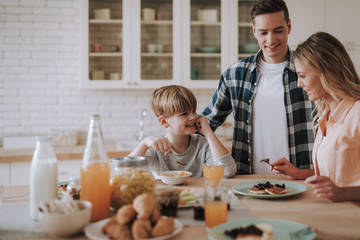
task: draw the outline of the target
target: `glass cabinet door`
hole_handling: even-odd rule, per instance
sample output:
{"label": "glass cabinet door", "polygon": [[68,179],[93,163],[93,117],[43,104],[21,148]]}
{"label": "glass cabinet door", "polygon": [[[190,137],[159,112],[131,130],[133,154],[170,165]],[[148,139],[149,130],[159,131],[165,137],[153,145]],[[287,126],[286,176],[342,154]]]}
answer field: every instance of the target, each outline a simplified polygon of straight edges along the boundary
{"label": "glass cabinet door", "polygon": [[221,73],[221,0],[191,0],[190,3],[190,66],[190,79],[194,81],[199,80],[218,80]]}
{"label": "glass cabinet door", "polygon": [[89,29],[88,52],[89,80],[108,80],[119,81],[123,79],[123,53],[122,55],[123,45],[122,41],[123,33],[123,5],[122,0],[89,0],[88,14],[89,18],[88,25]]}
{"label": "glass cabinet door", "polygon": [[242,59],[247,57],[255,53],[259,50],[259,47],[257,42],[253,34],[252,29],[251,10],[256,1],[252,0],[239,0],[238,3],[238,55],[238,59]]}
{"label": "glass cabinet door", "polygon": [[173,54],[174,50],[173,41],[173,1],[169,0],[141,0],[140,7],[141,14],[140,29],[140,53],[141,57],[140,64],[140,81],[158,81],[171,80],[174,78],[173,67]]}

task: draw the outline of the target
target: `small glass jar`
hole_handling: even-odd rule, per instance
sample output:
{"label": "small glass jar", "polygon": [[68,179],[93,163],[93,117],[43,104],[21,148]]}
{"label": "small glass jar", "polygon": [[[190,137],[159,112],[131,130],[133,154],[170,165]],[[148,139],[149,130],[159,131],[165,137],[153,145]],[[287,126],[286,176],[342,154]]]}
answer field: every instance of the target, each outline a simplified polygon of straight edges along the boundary
{"label": "small glass jar", "polygon": [[143,193],[155,193],[155,180],[147,167],[145,157],[127,157],[121,157],[112,159],[112,171],[110,183],[111,187],[111,206],[115,211],[122,206],[128,204],[132,203],[135,197]]}
{"label": "small glass jar", "polygon": [[67,193],[69,193],[73,198],[74,199],[80,199],[80,176],[76,175],[78,176],[70,176],[69,179],[69,183],[67,185],[66,189]]}

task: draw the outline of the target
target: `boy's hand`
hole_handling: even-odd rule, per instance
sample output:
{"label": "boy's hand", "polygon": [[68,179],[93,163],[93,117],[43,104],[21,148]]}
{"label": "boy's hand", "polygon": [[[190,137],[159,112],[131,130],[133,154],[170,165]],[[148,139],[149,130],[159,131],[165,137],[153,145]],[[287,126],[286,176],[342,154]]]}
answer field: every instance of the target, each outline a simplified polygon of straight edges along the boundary
{"label": "boy's hand", "polygon": [[165,137],[149,136],[144,139],[144,143],[148,149],[149,148],[151,147],[156,151],[158,151],[165,152],[165,156],[174,152],[172,151],[170,141]]}
{"label": "boy's hand", "polygon": [[206,137],[206,134],[210,132],[212,133],[212,129],[211,129],[207,119],[206,117],[202,117],[197,119],[195,125],[196,123],[196,127],[198,131]]}

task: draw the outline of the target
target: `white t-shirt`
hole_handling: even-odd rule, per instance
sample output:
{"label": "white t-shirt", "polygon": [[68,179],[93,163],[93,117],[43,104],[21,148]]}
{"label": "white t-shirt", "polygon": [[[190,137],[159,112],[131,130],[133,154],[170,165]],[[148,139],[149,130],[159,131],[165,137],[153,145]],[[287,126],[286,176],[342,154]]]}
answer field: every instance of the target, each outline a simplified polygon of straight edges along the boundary
{"label": "white t-shirt", "polygon": [[258,174],[271,173],[270,166],[264,163],[259,163],[260,160],[268,158],[273,162],[283,157],[289,159],[288,131],[285,106],[284,101],[284,91],[282,81],[282,77],[284,69],[288,63],[288,61],[276,64],[269,64],[260,59],[258,66],[259,72],[260,74],[257,91],[253,101],[253,151],[252,172]]}

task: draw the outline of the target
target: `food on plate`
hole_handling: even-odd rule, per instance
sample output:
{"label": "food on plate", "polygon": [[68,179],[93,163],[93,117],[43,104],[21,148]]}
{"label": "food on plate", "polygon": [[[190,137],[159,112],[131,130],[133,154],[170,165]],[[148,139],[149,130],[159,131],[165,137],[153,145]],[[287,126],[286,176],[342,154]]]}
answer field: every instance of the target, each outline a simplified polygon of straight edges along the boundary
{"label": "food on plate", "polygon": [[180,172],[176,173],[163,173],[159,174],[159,176],[172,177],[178,177],[189,176],[190,174],[191,173],[183,172]]}
{"label": "food on plate", "polygon": [[107,234],[109,231],[110,226],[114,225],[118,225],[118,223],[116,217],[112,217],[101,229],[101,232],[105,234]]}
{"label": "food on plate", "polygon": [[196,203],[197,198],[195,194],[188,189],[181,189],[181,191],[179,197],[180,197],[178,205],[181,206],[185,206],[190,205]]}
{"label": "food on plate", "polygon": [[134,220],[137,214],[132,205],[133,204],[128,204],[126,205],[125,205],[117,211],[116,218],[117,222],[123,225],[124,225]]}
{"label": "food on plate", "polygon": [[110,239],[141,239],[153,237],[158,237],[173,232],[175,228],[174,218],[170,217],[162,217],[159,211],[156,207],[155,198],[152,194],[145,194],[141,194],[135,198],[132,204],[122,206],[117,212],[115,216],[110,219],[101,229],[102,233],[107,234]]}
{"label": "food on plate", "polygon": [[170,217],[172,218],[162,218],[157,221],[155,226],[154,227],[151,232],[151,235],[154,237],[159,237],[170,233],[174,231],[175,229],[175,227],[174,218]]}
{"label": "food on plate", "polygon": [[287,190],[286,190],[284,186],[284,188],[276,186],[271,187],[273,188],[265,188],[266,193],[274,195],[281,194],[283,194],[287,192]]}
{"label": "food on plate", "polygon": [[161,212],[156,208],[155,208],[150,218],[151,222],[157,222],[161,217]]}
{"label": "food on plate", "polygon": [[82,210],[84,207],[81,205],[77,204],[77,202],[73,200],[73,198],[66,192],[64,192],[64,196],[60,199],[55,199],[45,202],[40,202],[39,205],[39,211],[47,213],[56,214],[54,213],[66,214],[76,212]]}
{"label": "food on plate", "polygon": [[259,183],[255,185],[251,188],[249,190],[250,193],[257,194],[273,194],[271,195],[283,194],[287,192],[285,184],[272,184],[268,181],[265,183]]}
{"label": "food on plate", "polygon": [[151,235],[152,228],[151,223],[149,219],[145,219],[139,218],[133,222],[131,229],[133,239],[142,239],[149,238]]}
{"label": "food on plate", "polygon": [[111,183],[111,207],[117,210],[122,206],[127,204],[131,204],[135,197],[143,193],[154,193],[155,189],[155,181],[151,174],[145,171],[141,171],[129,170],[129,172],[121,174],[116,175],[112,178]]}
{"label": "food on plate", "polygon": [[141,194],[135,198],[133,202],[133,206],[138,215],[138,218],[149,218],[152,214],[156,207],[156,201],[153,195],[151,194],[143,193],[145,194]]}
{"label": "food on plate", "polygon": [[122,239],[126,240],[127,239],[131,239],[131,232],[129,227],[125,225],[113,224],[109,226],[108,227],[106,230],[108,235],[110,239]]}
{"label": "food on plate", "polygon": [[249,192],[255,194],[266,194],[266,193],[265,189],[261,189],[256,187],[256,185],[254,185],[254,187],[249,189]]}
{"label": "food on plate", "polygon": [[64,193],[65,191],[66,193],[67,184],[61,184],[61,185],[57,187],[57,195],[63,195]]}
{"label": "food on plate", "polygon": [[244,226],[230,230],[226,230],[224,233],[228,236],[232,237],[233,239],[240,240],[245,240],[243,239],[250,240],[274,240],[273,229],[271,225],[266,223],[259,223],[259,224]]}

